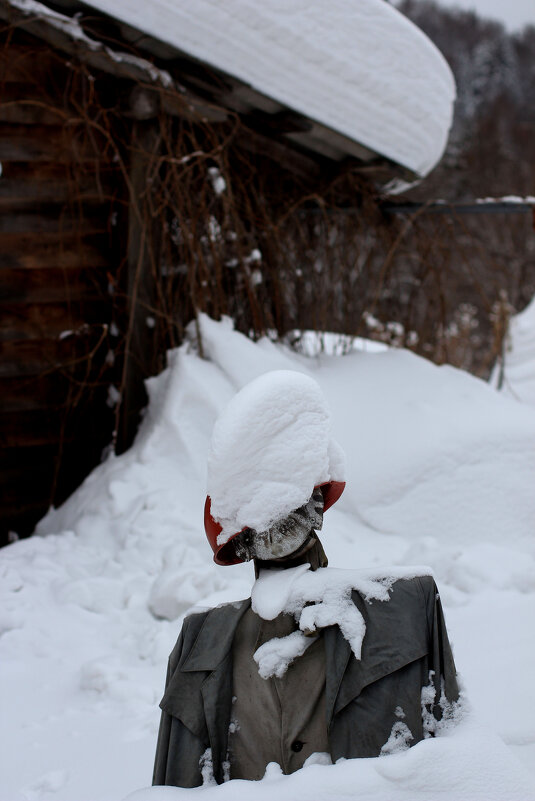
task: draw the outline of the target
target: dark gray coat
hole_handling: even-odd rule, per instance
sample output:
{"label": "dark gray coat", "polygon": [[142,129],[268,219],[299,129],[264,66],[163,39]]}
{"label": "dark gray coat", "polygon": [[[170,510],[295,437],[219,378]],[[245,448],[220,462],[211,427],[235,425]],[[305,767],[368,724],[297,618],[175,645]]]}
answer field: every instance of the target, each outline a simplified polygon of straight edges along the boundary
{"label": "dark gray coat", "polygon": [[[361,660],[357,660],[337,625],[324,629],[326,668],[326,714],[331,756],[334,762],[341,757],[349,758],[378,756],[398,719],[395,709],[402,708],[404,722],[413,734],[412,746],[424,738],[421,698],[421,689],[432,681],[435,701],[426,708],[438,721],[442,716],[441,693],[451,702],[458,699],[456,673],[436,586],[432,577],[395,581],[389,602],[375,601],[366,603],[357,591],[353,593],[353,600],[364,617],[366,628]],[[156,753],[153,784],[192,787],[202,784],[199,761],[206,748],[211,748],[215,780],[223,782],[223,764],[226,759],[232,696],[232,644],[237,625],[250,603],[248,599],[187,617],[169,661],[165,693],[161,702],[162,714]]]}

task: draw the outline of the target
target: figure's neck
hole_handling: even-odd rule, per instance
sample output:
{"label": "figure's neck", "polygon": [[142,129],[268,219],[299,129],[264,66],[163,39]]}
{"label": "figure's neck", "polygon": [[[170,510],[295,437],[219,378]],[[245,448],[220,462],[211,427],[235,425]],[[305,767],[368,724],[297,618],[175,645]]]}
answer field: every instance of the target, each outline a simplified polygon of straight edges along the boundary
{"label": "figure's neck", "polygon": [[318,535],[314,532],[310,539],[308,539],[298,551],[282,559],[268,560],[254,560],[255,572],[255,577],[258,578],[261,569],[276,570],[282,570],[295,567],[302,564],[310,563],[310,569],[313,571],[328,565],[328,560]]}

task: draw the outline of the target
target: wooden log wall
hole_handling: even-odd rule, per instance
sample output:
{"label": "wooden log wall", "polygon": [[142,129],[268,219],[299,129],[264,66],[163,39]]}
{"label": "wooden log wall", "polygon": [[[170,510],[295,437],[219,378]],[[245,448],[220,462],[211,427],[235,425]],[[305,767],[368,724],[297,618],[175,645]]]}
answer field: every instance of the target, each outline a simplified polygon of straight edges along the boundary
{"label": "wooden log wall", "polygon": [[0,37],[0,482],[2,498],[0,506],[0,543],[28,534],[50,505],[63,501],[101,458],[102,449],[110,440],[114,417],[106,402],[111,377],[109,359],[112,300],[107,287],[118,267],[113,224],[114,165],[103,157],[95,143],[82,136],[66,95],[73,74],[60,55],[36,39],[9,31]]}

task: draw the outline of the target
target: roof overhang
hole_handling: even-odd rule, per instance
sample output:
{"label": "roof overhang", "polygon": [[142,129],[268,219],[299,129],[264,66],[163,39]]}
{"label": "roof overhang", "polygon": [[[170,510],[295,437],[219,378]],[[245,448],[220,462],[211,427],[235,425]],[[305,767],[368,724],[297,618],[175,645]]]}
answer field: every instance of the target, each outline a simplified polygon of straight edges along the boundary
{"label": "roof overhang", "polygon": [[[121,77],[188,89],[195,105],[209,119],[229,111],[239,114],[251,128],[303,153],[341,164],[349,159],[357,170],[370,172],[380,184],[395,179],[410,182],[425,176],[439,159],[447,142],[455,92],[452,74],[442,56],[423,33],[384,0],[359,0],[358,4],[343,0],[309,0],[303,5],[282,3],[277,0],[228,0],[216,6],[207,0],[151,0],[150,4],[121,0],[58,0],[53,4],[66,12],[61,14],[34,0],[0,0],[0,16],[23,23],[27,30],[70,52],[76,51],[96,67]],[[95,34],[107,28],[109,36]]]}

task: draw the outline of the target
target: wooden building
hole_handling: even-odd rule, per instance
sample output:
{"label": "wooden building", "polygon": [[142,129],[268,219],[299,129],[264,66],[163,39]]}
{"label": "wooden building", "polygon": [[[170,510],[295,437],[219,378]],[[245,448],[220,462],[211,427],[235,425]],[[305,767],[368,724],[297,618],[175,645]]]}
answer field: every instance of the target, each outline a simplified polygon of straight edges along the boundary
{"label": "wooden building", "polygon": [[[352,204],[370,181],[383,184],[394,178],[414,179],[412,170],[270,98],[238,79],[77,0],[62,0],[51,7],[18,0],[0,0],[0,318],[0,482],[3,500],[0,510],[1,541],[28,535],[49,506],[65,499],[101,458],[110,441],[119,452],[130,444],[145,400],[143,379],[163,366],[166,348],[180,342],[184,327],[200,307],[217,316],[250,305],[241,327],[259,330],[269,323],[277,328],[276,279],[270,284],[272,297],[257,298],[250,267],[260,214],[280,200],[306,196],[338,180]],[[220,191],[231,175],[239,177],[231,199]],[[220,264],[239,265],[230,278],[222,274]],[[175,280],[171,294],[162,283],[164,277]],[[209,233],[226,223],[229,235]]]}

